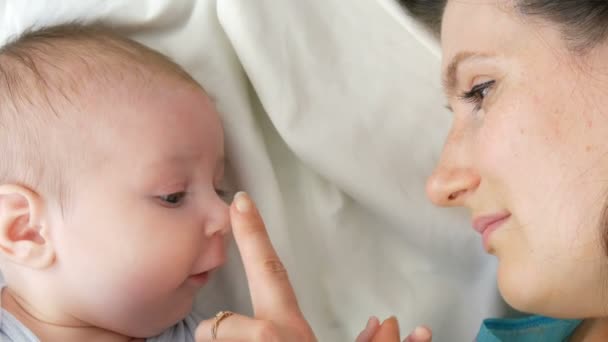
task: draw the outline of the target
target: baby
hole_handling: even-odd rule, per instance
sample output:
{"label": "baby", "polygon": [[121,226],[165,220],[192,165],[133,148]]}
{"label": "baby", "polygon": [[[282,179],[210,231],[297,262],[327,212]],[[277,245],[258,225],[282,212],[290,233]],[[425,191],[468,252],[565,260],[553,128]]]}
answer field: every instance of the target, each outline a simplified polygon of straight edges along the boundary
{"label": "baby", "polygon": [[224,147],[221,120],[202,87],[177,65],[153,50],[103,29],[76,25],[64,25],[26,33],[0,50],[0,239],[0,266],[6,282],[1,292],[0,341],[116,341],[138,338],[154,341],[193,341],[197,321],[190,316],[195,294],[209,279],[211,272],[225,262],[225,236],[230,226],[229,211],[219,187],[223,176]]}

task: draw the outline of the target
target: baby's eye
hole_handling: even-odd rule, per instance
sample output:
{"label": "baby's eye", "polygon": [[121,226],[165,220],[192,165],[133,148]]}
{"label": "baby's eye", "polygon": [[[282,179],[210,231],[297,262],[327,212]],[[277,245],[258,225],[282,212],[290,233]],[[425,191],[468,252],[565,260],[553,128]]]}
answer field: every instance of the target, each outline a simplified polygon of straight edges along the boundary
{"label": "baby's eye", "polygon": [[158,196],[159,200],[164,204],[171,207],[177,207],[182,204],[184,199],[186,195],[186,192],[178,192],[169,194],[166,195]]}

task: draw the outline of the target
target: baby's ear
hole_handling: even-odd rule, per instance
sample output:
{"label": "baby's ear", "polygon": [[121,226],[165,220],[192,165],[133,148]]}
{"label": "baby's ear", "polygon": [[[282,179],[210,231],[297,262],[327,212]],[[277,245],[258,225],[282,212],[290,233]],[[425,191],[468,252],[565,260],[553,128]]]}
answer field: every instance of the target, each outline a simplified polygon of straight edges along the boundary
{"label": "baby's ear", "polygon": [[0,186],[0,255],[8,260],[26,267],[35,268],[44,268],[50,266],[54,262],[55,252],[47,236],[42,215],[44,203],[38,194],[22,186],[6,184]]}

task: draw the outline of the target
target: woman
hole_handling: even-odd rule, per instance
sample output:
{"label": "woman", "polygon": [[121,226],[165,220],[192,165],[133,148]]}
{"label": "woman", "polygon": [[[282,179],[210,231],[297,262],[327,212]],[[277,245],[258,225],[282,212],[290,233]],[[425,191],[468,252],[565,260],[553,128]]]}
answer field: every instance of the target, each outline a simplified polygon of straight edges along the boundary
{"label": "woman", "polygon": [[415,15],[435,29],[440,26],[445,91],[449,105],[454,114],[452,127],[439,162],[427,185],[427,193],[435,204],[446,207],[463,206],[470,210],[473,228],[480,233],[486,251],[498,258],[498,284],[502,295],[508,303],[518,310],[555,318],[537,317],[509,321],[489,320],[484,322],[477,341],[603,341],[608,340],[608,233],[607,209],[608,141],[608,1],[584,0],[483,0],[401,1]]}

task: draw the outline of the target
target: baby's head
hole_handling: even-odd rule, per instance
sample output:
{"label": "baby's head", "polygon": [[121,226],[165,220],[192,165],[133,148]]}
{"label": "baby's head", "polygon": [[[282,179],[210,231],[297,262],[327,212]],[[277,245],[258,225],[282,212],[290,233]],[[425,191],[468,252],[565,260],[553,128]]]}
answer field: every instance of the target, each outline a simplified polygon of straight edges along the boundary
{"label": "baby's head", "polygon": [[57,324],[92,325],[130,336],[143,337],[156,334],[190,313],[196,291],[207,279],[208,272],[224,262],[224,235],[229,226],[228,210],[218,190],[223,174],[223,133],[220,119],[204,90],[178,66],[157,52],[103,29],[73,25],[66,25],[27,33],[0,50],[0,246],[0,266],[8,284],[8,292],[37,319]]}

